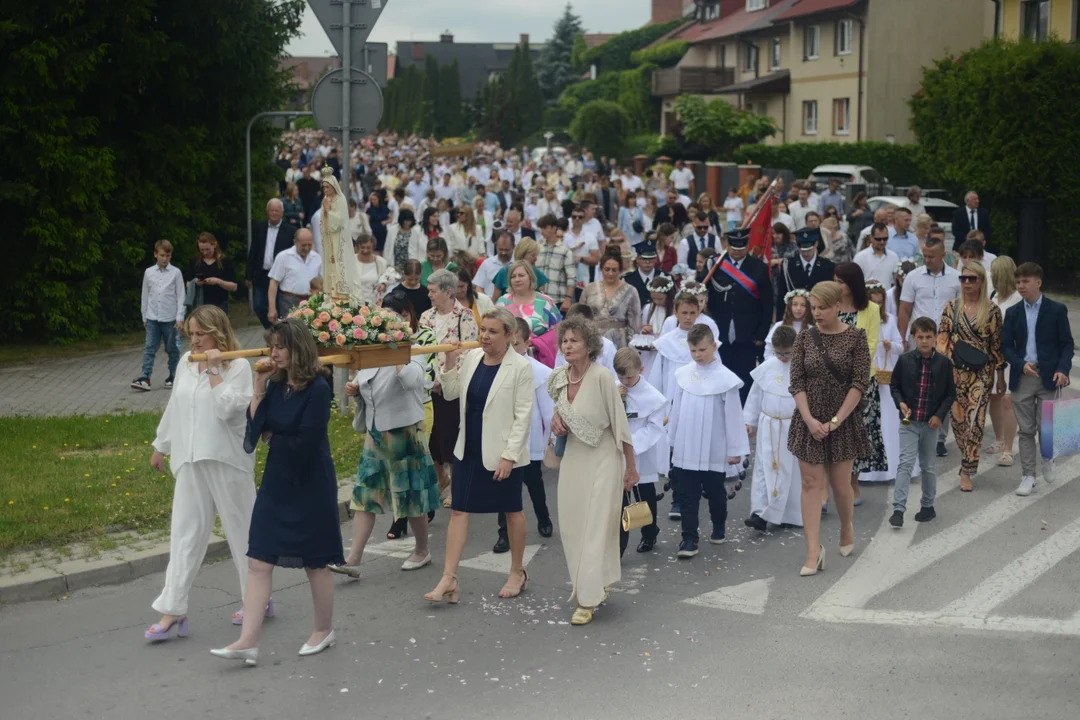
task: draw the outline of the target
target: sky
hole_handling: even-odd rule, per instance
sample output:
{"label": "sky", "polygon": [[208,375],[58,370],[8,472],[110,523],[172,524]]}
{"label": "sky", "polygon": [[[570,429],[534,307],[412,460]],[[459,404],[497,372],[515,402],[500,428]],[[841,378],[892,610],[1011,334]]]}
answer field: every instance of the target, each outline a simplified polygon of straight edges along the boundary
{"label": "sky", "polygon": [[[460,42],[517,42],[521,33],[528,33],[532,42],[543,42],[550,36],[554,23],[562,15],[565,5],[562,0],[384,0],[386,5],[370,37],[371,42],[387,42],[392,53],[398,40],[436,41],[446,29]],[[581,19],[586,32],[608,33],[619,32],[642,26],[649,21],[651,0],[576,0],[572,9]],[[336,54],[313,12],[306,7],[300,35],[288,45],[287,52],[294,56],[319,56]]]}

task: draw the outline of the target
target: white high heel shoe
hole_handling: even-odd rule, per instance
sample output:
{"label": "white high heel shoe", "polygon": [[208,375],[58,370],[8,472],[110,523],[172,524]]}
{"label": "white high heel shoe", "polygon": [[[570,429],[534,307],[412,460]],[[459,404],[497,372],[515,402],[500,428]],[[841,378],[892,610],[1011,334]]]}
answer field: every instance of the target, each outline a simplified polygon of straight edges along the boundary
{"label": "white high heel shoe", "polygon": [[335,633],[332,629],[325,638],[319,644],[312,646],[304,643],[298,653],[301,656],[308,656],[317,654],[330,647],[334,646],[336,643]]}
{"label": "white high heel shoe", "polygon": [[224,659],[233,660],[243,660],[246,665],[253,666],[257,665],[258,655],[258,647],[241,650],[232,650],[227,648],[211,649],[211,654]]}

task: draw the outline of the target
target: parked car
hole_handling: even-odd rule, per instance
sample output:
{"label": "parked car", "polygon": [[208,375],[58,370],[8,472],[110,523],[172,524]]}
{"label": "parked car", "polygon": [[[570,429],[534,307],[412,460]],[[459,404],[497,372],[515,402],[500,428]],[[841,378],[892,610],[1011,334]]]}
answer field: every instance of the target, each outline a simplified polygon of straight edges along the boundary
{"label": "parked car", "polygon": [[[952,217],[958,205],[952,202],[939,198],[922,196],[921,202],[933,221],[944,229],[946,233],[946,247],[953,248]],[[868,199],[868,206],[872,212],[885,205],[889,204],[899,207],[907,207],[911,204],[906,197],[896,196],[876,196]]]}
{"label": "parked car", "polygon": [[[830,180],[835,178],[840,180],[842,190],[846,190],[848,185],[863,185],[868,195],[893,193],[893,188],[887,179],[871,166],[835,164],[836,165],[822,165],[815,167],[808,179],[813,183],[818,192],[825,190]],[[847,192],[849,198],[855,193]]]}

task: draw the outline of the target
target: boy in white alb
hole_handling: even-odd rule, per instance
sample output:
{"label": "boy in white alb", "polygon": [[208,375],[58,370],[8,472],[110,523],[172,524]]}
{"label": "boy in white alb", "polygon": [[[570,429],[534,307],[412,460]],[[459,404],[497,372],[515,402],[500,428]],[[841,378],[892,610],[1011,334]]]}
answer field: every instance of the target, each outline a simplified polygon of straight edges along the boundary
{"label": "boy in white alb", "polygon": [[672,466],[678,471],[682,529],[682,540],[676,556],[681,559],[692,558],[698,553],[698,509],[703,489],[708,499],[712,528],[709,543],[718,544],[726,543],[727,493],[723,480],[729,465],[738,464],[750,450],[739,394],[743,382],[719,361],[715,337],[707,326],[698,324],[692,327],[686,337],[693,361],[676,370],[676,388],[669,415],[668,436],[673,452]]}
{"label": "boy in white alb", "polygon": [[[687,342],[687,333],[699,321],[700,305],[696,296],[687,292],[680,292],[674,303],[674,317],[668,319],[676,321],[674,327],[661,335],[654,343],[656,354],[649,372],[648,382],[665,397],[667,410],[674,397],[676,385],[675,374],[678,369],[693,360]],[[668,517],[672,520],[678,520],[682,517],[677,473],[672,469],[668,476],[668,486],[672,491],[672,502]]]}
{"label": "boy in white alb", "polygon": [[[639,481],[636,487],[640,500],[647,503],[652,514],[652,523],[641,528],[641,540],[636,548],[639,553],[651,551],[654,547],[659,533],[657,522],[657,497],[656,486],[660,474],[667,475],[669,471],[669,450],[664,423],[668,404],[663,395],[642,377],[643,366],[637,350],[627,347],[616,352],[614,365],[620,384],[619,389],[624,402],[632,438]],[[629,538],[629,532],[620,529],[620,557],[625,551]],[[627,499],[624,494],[624,508]]]}
{"label": "boy in white alb", "polygon": [[[555,411],[554,403],[546,388],[548,378],[552,370],[529,354],[531,332],[528,322],[521,318],[516,318],[517,329],[513,338],[513,349],[528,359],[532,368],[535,400],[529,438],[530,465],[526,466],[523,480],[529,494],[537,521],[538,533],[545,538],[550,538],[554,532],[547,505],[542,473],[542,461],[551,432],[551,421]],[[504,553],[510,551],[505,513],[499,512],[498,517],[498,539],[493,549],[493,553]]]}
{"label": "boy in white alb", "polygon": [[789,392],[790,378],[790,357],[796,338],[796,331],[790,326],[783,325],[775,329],[772,339],[774,354],[751,372],[754,382],[751,387],[743,413],[748,434],[756,437],[756,451],[751,490],[751,515],[745,522],[746,526],[765,533],[768,523],[785,526],[802,526],[801,497],[801,476],[797,460],[788,449],[787,443],[791,420],[796,409],[794,398]]}

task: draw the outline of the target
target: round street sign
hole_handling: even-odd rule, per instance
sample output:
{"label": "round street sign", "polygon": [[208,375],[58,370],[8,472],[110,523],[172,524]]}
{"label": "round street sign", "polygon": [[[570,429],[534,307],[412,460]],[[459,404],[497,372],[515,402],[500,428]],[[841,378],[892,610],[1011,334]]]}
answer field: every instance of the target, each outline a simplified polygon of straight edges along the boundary
{"label": "round street sign", "polygon": [[[350,83],[350,132],[357,135],[375,133],[383,111],[383,95],[377,83],[369,74],[352,67]],[[339,68],[324,75],[314,87],[311,103],[312,111],[319,127],[328,132],[341,132],[343,115],[343,69]]]}

